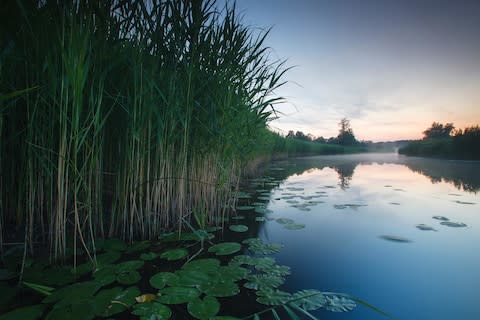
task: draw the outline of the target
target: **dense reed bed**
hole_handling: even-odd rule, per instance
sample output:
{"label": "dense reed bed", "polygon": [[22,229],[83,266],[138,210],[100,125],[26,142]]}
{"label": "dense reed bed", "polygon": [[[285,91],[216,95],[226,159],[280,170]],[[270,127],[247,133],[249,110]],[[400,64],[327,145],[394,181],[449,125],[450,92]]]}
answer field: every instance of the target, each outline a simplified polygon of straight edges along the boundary
{"label": "dense reed bed", "polygon": [[94,253],[94,239],[115,236],[128,240],[155,238],[166,229],[181,229],[185,222],[200,225],[221,223],[221,218],[230,206],[243,166],[257,155],[267,122],[275,111],[272,106],[281,98],[272,98],[272,92],[282,84],[283,64],[270,60],[264,42],[267,32],[258,34],[242,24],[233,6],[219,4],[214,1],[164,0],[44,1],[24,0],[20,1],[2,1],[0,13],[0,171],[0,240],[12,239],[15,231],[25,236],[25,244],[33,252],[35,243],[46,244],[53,259],[63,258],[70,246]]}

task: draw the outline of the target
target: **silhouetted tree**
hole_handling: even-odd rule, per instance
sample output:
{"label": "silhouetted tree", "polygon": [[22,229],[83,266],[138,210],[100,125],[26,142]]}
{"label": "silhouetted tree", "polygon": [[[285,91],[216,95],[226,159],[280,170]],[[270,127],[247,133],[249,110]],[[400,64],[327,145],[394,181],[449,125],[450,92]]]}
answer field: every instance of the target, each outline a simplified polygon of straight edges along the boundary
{"label": "silhouetted tree", "polygon": [[424,139],[431,139],[446,138],[450,137],[450,135],[455,128],[453,124],[454,123],[448,123],[444,125],[438,122],[433,122],[430,128],[426,129],[423,133],[424,135]]}
{"label": "silhouetted tree", "polygon": [[338,136],[337,137],[337,143],[341,145],[354,145],[358,143],[354,135],[353,131],[351,127],[350,122],[347,118],[343,118],[339,123],[339,127],[340,127]]}

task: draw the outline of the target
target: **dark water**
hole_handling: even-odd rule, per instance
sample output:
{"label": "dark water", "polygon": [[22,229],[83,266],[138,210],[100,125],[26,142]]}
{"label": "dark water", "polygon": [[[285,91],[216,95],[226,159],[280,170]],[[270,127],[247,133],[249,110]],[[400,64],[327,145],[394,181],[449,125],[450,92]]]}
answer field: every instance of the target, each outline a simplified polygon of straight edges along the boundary
{"label": "dark water", "polygon": [[[480,319],[480,162],[470,162],[433,160],[392,155],[367,155],[315,157],[293,160],[277,165],[276,172],[286,178],[278,187],[273,189],[268,207],[274,212],[269,215],[272,220],[261,223],[258,235],[265,240],[284,244],[284,248],[276,257],[279,263],[290,266],[293,272],[287,279],[285,290],[294,291],[309,288],[325,291],[345,292],[362,299],[389,313],[396,319]],[[364,306],[358,306],[354,311],[347,313],[320,312],[321,319],[386,319]],[[289,218],[306,227],[299,230],[288,230],[274,219]]]}

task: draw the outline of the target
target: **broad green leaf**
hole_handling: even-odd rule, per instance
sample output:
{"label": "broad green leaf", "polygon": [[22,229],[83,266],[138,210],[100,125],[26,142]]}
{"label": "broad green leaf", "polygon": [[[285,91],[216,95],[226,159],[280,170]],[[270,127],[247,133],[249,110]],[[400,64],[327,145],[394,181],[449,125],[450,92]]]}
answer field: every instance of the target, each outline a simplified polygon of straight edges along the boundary
{"label": "broad green leaf", "polygon": [[314,290],[303,290],[298,292],[297,292],[292,295],[291,302],[289,302],[289,305],[294,305],[308,311],[315,310],[319,308],[324,306],[327,302],[325,296],[320,291]]}
{"label": "broad green leaf", "polygon": [[36,304],[38,305],[33,305],[25,307],[18,308],[11,311],[0,316],[0,320],[33,320],[40,319],[46,306],[47,305],[41,304]]}
{"label": "broad green leaf", "polygon": [[182,248],[177,248],[179,249],[175,249],[169,250],[161,254],[160,257],[169,261],[173,261],[182,259],[188,256],[188,252],[186,249]]}
{"label": "broad green leaf", "polygon": [[151,241],[140,241],[134,243],[127,248],[125,252],[129,254],[132,253],[140,251],[142,251],[149,248],[152,244]]}
{"label": "broad green leaf", "polygon": [[122,262],[116,265],[116,267],[117,273],[121,273],[130,272],[136,270],[140,268],[144,265],[145,262],[142,260],[132,260],[128,261]]}
{"label": "broad green leaf", "polygon": [[167,304],[179,304],[188,302],[193,300],[198,297],[200,293],[197,289],[193,288],[185,287],[168,287],[160,290],[160,295],[158,299],[159,302]]}
{"label": "broad green leaf", "polygon": [[276,222],[280,223],[281,224],[293,224],[294,222],[294,220],[287,218],[279,218],[275,220],[277,221]]}
{"label": "broad green leaf", "polygon": [[142,303],[134,305],[133,308],[132,314],[139,316],[141,320],[166,320],[171,318],[172,312],[170,308],[160,303],[155,301],[150,302]]}
{"label": "broad green leaf", "polygon": [[117,274],[116,280],[121,284],[127,285],[131,285],[136,283],[141,280],[141,276],[139,272],[134,270],[132,271],[124,272]]}
{"label": "broad green leaf", "polygon": [[305,228],[305,225],[303,224],[297,224],[294,223],[290,224],[285,224],[284,227],[285,229],[292,230],[297,230]]}
{"label": "broad green leaf", "polygon": [[220,261],[217,259],[209,258],[205,258],[207,259],[197,259],[190,262],[184,265],[181,269],[198,270],[205,272],[209,272],[214,271],[220,266]]}
{"label": "broad green leaf", "polygon": [[228,297],[237,295],[240,291],[240,290],[237,284],[232,281],[219,281],[215,282],[211,282],[201,286],[200,288],[205,294],[216,297]]}
{"label": "broad green leaf", "polygon": [[267,305],[282,305],[284,304],[291,299],[291,295],[289,293],[278,290],[274,290],[268,289],[267,290],[263,290],[257,291],[257,295],[259,297],[256,299],[259,303]]}
{"label": "broad green leaf", "polygon": [[172,273],[168,272],[160,272],[151,277],[149,281],[151,286],[158,289],[163,289],[166,285],[166,284],[170,282],[174,282],[178,280],[178,276]]}
{"label": "broad green leaf", "polygon": [[208,252],[214,253],[217,255],[229,255],[237,252],[241,250],[241,244],[234,242],[223,242],[225,243],[221,243],[211,246],[208,250]]}
{"label": "broad green leaf", "polygon": [[244,232],[248,231],[248,227],[245,225],[230,225],[229,228],[231,231],[238,232]]}
{"label": "broad green leaf", "polygon": [[153,252],[149,252],[147,253],[143,253],[140,255],[140,259],[144,260],[145,261],[150,261],[155,259],[159,256],[155,253]]}
{"label": "broad green leaf", "polygon": [[216,298],[209,296],[205,296],[204,299],[197,298],[189,302],[187,306],[187,309],[190,314],[197,319],[203,320],[207,320],[214,316],[219,312],[220,308],[220,304]]}

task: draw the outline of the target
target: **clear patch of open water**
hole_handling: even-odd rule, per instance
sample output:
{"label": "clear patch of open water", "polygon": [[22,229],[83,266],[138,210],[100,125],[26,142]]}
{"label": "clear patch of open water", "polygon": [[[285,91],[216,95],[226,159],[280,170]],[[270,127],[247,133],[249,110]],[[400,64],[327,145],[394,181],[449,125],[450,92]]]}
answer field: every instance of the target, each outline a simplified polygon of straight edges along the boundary
{"label": "clear patch of open water", "polygon": [[[279,264],[290,266],[292,273],[287,279],[284,289],[294,291],[308,288],[347,293],[362,299],[387,312],[397,319],[480,319],[480,305],[478,301],[480,289],[480,162],[451,161],[403,157],[398,155],[368,154],[358,155],[315,157],[291,160],[283,163],[285,180],[272,190],[268,207],[272,212],[266,222],[260,222],[259,237],[270,242],[283,243],[284,249],[275,256]],[[364,306],[359,306],[349,313],[317,312],[321,319],[386,319]],[[287,229],[279,218],[293,219],[298,228]]]}

